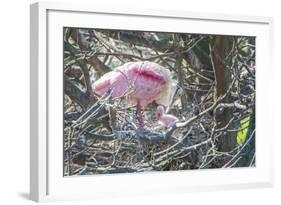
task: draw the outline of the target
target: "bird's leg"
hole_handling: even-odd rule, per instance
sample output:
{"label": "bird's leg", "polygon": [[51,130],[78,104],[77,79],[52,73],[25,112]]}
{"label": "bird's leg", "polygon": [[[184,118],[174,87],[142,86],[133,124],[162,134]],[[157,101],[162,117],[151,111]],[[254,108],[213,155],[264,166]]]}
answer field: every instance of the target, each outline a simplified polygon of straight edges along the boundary
{"label": "bird's leg", "polygon": [[139,123],[139,127],[143,127],[144,126],[144,122],[141,112],[141,104],[140,106],[139,102],[137,102],[136,109],[136,113],[137,119]]}

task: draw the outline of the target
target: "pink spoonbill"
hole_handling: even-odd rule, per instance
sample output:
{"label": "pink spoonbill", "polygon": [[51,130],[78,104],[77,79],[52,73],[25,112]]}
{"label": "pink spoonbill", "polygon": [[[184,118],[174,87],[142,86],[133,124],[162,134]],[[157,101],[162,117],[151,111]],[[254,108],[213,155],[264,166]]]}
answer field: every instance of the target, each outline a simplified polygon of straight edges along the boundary
{"label": "pink spoonbill", "polygon": [[97,95],[102,96],[107,93],[111,94],[112,99],[122,97],[127,103],[132,105],[136,105],[136,114],[140,127],[143,127],[144,123],[141,113],[141,109],[149,104],[153,102],[166,107],[170,106],[177,91],[179,87],[172,81],[171,74],[169,70],[160,65],[156,63],[145,61],[140,61],[138,62],[128,62],[123,65],[116,68],[112,71],[105,74],[93,84],[92,88]]}
{"label": "pink spoonbill", "polygon": [[175,123],[179,121],[179,119],[173,115],[165,113],[164,107],[160,105],[159,105],[156,110],[156,117],[159,123],[167,127],[173,126]]}

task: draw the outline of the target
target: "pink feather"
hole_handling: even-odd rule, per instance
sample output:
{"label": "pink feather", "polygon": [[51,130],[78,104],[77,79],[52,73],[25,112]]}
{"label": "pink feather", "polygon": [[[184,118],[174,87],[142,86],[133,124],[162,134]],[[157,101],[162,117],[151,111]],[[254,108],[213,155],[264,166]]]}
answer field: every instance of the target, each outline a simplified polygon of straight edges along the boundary
{"label": "pink feather", "polygon": [[93,91],[100,96],[103,96],[106,92],[110,90],[113,98],[124,97],[128,104],[129,103],[135,105],[138,103],[143,107],[155,101],[157,104],[161,104],[165,106],[168,106],[170,102],[169,95],[170,97],[171,87],[172,81],[170,71],[162,66],[152,62],[133,62],[127,63],[104,75],[98,80],[93,84]]}
{"label": "pink feather", "polygon": [[104,75],[98,80],[93,84],[93,91],[100,96],[110,93],[112,98],[117,98],[122,97],[129,104],[136,105],[136,114],[140,127],[143,127],[144,123],[143,118],[141,114],[141,108],[153,102],[161,105],[168,106],[171,104],[175,89],[173,89],[171,75],[170,71],[158,64],[152,62],[144,61],[145,62],[139,61],[141,62],[130,62],[116,68],[112,71]]}

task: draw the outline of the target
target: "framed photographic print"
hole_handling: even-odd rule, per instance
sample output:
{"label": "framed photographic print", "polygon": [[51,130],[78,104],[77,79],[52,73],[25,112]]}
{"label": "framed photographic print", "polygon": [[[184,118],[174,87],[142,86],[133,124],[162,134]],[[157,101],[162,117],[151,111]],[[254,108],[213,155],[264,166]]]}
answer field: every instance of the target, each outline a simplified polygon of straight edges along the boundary
{"label": "framed photographic print", "polygon": [[195,13],[191,12],[143,10],[118,8],[98,8],[94,5],[84,5],[49,3],[37,3],[31,5],[31,146],[31,171],[30,196],[32,200],[39,201],[64,200],[179,192],[272,186],[273,180],[272,148],[273,138],[270,132],[270,114],[263,107],[270,106],[270,80],[272,40],[272,19],[268,17],[258,17]]}

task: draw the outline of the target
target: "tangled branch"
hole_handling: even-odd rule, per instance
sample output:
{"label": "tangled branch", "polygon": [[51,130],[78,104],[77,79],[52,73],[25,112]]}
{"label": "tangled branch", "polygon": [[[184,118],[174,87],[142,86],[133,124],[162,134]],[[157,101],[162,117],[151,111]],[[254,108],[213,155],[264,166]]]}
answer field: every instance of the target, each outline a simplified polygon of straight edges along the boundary
{"label": "tangled branch", "polygon": [[[242,167],[255,166],[255,38],[242,36],[223,36],[133,31],[118,31],[94,29],[64,28],[64,172],[64,176],[133,172],[220,168]],[[183,89],[183,95],[172,104],[169,111],[179,118],[179,122],[170,127],[161,126],[157,121],[155,114],[156,107],[152,104],[146,107],[143,112],[145,127],[137,127],[136,107],[127,105],[122,98],[112,99],[110,93],[100,97],[93,94],[91,85],[106,73],[127,62],[144,60],[153,61],[165,67],[171,71],[173,80]],[[133,92],[129,89],[127,93]]]}

